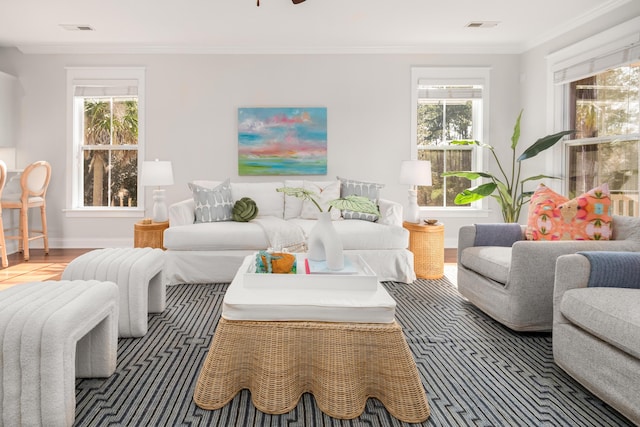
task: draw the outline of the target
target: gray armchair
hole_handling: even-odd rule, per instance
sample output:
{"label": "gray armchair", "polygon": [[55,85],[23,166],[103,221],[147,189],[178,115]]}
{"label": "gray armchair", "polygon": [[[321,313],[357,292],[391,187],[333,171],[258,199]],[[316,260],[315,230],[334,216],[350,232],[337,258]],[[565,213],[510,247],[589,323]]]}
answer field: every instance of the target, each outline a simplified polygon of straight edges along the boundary
{"label": "gray armchair", "polygon": [[458,249],[458,290],[468,301],[499,322],[516,331],[548,331],[552,329],[553,317],[553,295],[556,259],[562,255],[583,251],[640,251],[640,218],[613,216],[613,239],[608,241],[524,241],[524,226],[520,239],[510,246],[475,246],[476,234],[476,226],[464,226],[459,230]]}
{"label": "gray armchair", "polygon": [[[630,282],[640,283],[638,259],[628,259],[628,253],[613,262],[609,258],[605,264],[592,262],[583,255],[574,254],[559,257],[556,264],[556,276],[554,292],[553,352],[555,362],[582,385],[635,423],[640,425],[640,316],[638,310],[640,306],[640,289],[629,289],[613,287],[599,287],[607,281],[620,283],[620,287]],[[607,253],[607,258],[616,257],[617,253]],[[615,275],[621,273],[625,276],[621,279]],[[610,269],[618,270],[609,274]],[[592,256],[601,255],[596,252]]]}

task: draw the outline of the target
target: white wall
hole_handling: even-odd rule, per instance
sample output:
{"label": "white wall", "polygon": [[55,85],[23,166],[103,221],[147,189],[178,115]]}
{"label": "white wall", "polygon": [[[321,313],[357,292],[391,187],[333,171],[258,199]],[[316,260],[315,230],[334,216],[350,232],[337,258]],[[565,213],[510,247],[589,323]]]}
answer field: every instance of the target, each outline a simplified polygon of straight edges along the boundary
{"label": "white wall", "polygon": [[[66,193],[65,170],[68,166],[66,147],[65,66],[146,66],[147,130],[146,159],[173,159],[175,185],[166,190],[169,203],[190,197],[186,184],[191,179],[275,180],[275,177],[237,177],[237,108],[245,106],[326,106],[328,110],[328,178],[341,176],[384,183],[383,197],[406,204],[408,187],[398,184],[399,163],[410,154],[410,66],[491,66],[491,140],[508,142],[513,118],[520,108],[518,80],[518,55],[133,55],[24,55],[13,49],[0,49],[0,70],[19,76],[20,114],[18,149],[18,167],[35,160],[46,159],[53,165],[53,175],[47,199],[51,247],[93,247],[131,245],[133,241],[133,225],[138,219],[67,218],[63,212]],[[444,219],[448,248],[457,246],[457,230],[460,225],[474,220],[461,218]],[[485,220],[500,220],[497,213]]]}

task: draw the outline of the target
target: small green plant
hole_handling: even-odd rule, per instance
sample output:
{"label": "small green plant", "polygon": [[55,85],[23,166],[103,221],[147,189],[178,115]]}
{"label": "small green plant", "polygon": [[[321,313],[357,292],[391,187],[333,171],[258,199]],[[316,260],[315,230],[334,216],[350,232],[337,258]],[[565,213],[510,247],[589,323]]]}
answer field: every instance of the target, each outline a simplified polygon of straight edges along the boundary
{"label": "small green plant", "polygon": [[[345,197],[332,200],[329,203],[328,213],[333,208],[341,210],[347,210],[380,216],[380,211],[375,203],[366,197],[354,195],[345,196]],[[313,202],[320,212],[323,212],[323,210],[316,200],[317,194],[310,190],[305,189],[301,187],[282,187],[275,190],[284,194]]]}
{"label": "small green plant", "polygon": [[489,149],[500,171],[500,176],[486,172],[472,171],[460,171],[444,172],[442,176],[453,176],[466,178],[472,180],[480,178],[486,178],[490,181],[463,191],[456,196],[454,203],[460,205],[467,204],[481,199],[488,196],[494,197],[500,205],[504,222],[509,223],[518,222],[522,206],[530,201],[533,191],[524,191],[524,183],[548,178],[556,179],[559,178],[542,174],[521,179],[521,161],[537,156],[541,152],[553,146],[565,136],[576,132],[572,130],[560,132],[542,137],[524,151],[520,156],[516,157],[516,151],[520,137],[520,123],[523,111],[520,111],[515,124],[511,142],[512,158],[510,171],[505,171],[496,154],[493,146],[472,140],[452,141],[452,144],[463,145],[473,144]]}

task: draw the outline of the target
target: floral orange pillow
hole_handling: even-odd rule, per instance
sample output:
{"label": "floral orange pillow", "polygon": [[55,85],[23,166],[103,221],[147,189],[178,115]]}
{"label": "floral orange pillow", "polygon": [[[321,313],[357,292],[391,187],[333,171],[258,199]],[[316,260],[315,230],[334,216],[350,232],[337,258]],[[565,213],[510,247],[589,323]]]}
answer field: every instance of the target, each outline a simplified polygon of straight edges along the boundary
{"label": "floral orange pillow", "polygon": [[610,194],[607,184],[603,184],[571,200],[540,184],[532,196],[530,203],[526,235],[528,240],[609,240],[611,236]]}
{"label": "floral orange pillow", "polygon": [[567,197],[562,196],[543,184],[539,184],[532,196],[530,201],[527,226],[525,232],[527,240],[560,240],[562,233],[560,217],[560,213],[556,207],[568,201]]}
{"label": "floral orange pillow", "polygon": [[610,207],[611,203],[609,190],[607,184],[602,184],[601,186],[594,188],[583,194],[558,206],[559,213],[562,219],[562,229],[563,231],[562,240],[609,240],[611,237],[611,220]]}

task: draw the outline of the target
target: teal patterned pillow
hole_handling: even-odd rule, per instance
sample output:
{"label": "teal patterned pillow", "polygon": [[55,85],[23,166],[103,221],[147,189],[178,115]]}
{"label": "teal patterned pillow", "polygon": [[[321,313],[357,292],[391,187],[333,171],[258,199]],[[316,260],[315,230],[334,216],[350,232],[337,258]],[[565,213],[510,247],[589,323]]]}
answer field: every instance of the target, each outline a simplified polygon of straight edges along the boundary
{"label": "teal patterned pillow", "polygon": [[200,186],[193,183],[188,184],[193,194],[193,198],[195,203],[195,223],[201,223],[225,221],[232,220],[232,215],[233,203],[230,184],[230,179],[228,179],[212,189]]}
{"label": "teal patterned pillow", "polygon": [[[354,195],[366,197],[373,201],[377,206],[379,197],[379,191],[385,186],[381,184],[351,180],[337,177],[341,184],[340,187],[340,197],[345,197],[350,195]],[[357,212],[347,210],[343,210],[342,215],[344,219],[359,219],[373,222],[377,221],[379,217],[376,215]]]}

